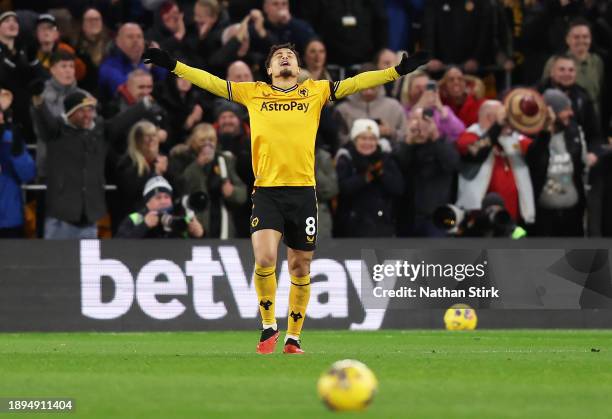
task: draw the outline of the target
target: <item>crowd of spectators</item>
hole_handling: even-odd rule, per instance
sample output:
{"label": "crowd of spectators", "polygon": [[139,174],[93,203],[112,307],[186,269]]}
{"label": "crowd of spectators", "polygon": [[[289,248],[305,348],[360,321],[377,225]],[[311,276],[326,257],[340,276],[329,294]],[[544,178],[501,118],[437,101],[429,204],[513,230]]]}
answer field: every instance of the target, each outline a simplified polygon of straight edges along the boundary
{"label": "crowd of spectators", "polygon": [[[243,106],[218,98],[161,68],[142,63],[142,54],[149,45],[164,48],[180,60],[231,81],[268,81],[264,62],[270,46],[291,41],[301,54],[302,79],[336,80],[362,72],[396,66],[401,53],[428,50],[432,61],[415,72],[392,83],[365,91],[324,107],[317,136],[315,165],[319,206],[319,237],[441,237],[447,234],[432,219],[437,207],[455,203],[466,210],[479,209],[487,193],[496,192],[516,224],[524,227],[530,236],[612,236],[612,167],[612,70],[612,0],[62,0],[0,0],[0,237],[90,238],[97,237],[170,237],[219,238],[248,237],[252,180],[249,116]],[[536,131],[524,132],[512,120],[507,93],[518,86],[540,91],[546,116]],[[187,204],[179,198],[204,192],[207,203],[188,218],[183,235],[167,229],[163,215]]]}

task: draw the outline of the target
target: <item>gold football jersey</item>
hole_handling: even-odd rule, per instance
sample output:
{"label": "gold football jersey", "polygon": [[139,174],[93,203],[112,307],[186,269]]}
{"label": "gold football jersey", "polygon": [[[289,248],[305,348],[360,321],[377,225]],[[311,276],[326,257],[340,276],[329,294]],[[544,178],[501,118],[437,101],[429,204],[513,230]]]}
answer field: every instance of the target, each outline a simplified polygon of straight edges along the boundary
{"label": "gold football jersey", "polygon": [[315,186],[314,160],[315,141],[319,123],[321,110],[328,100],[335,100],[367,88],[372,87],[397,79],[399,76],[393,67],[384,70],[368,72],[337,82],[307,80],[288,89],[284,89],[262,82],[235,82],[225,81],[205,71],[193,68],[178,62],[174,73],[219,96],[239,103],[247,107],[250,119],[251,131],[252,165],[255,176],[255,186],[267,187],[278,186]]}

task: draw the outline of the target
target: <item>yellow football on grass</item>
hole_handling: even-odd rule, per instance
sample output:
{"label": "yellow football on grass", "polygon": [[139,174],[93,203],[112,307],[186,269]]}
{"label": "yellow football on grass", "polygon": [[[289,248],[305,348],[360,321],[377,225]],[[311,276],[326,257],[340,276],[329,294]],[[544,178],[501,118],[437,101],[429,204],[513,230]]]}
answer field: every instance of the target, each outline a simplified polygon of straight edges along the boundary
{"label": "yellow football on grass", "polygon": [[364,364],[355,360],[346,359],[336,362],[325,372],[319,378],[317,387],[319,396],[327,407],[331,410],[338,411],[356,411],[366,409],[371,403],[378,387],[378,382],[373,372]]}
{"label": "yellow football on grass", "polygon": [[444,322],[447,330],[473,330],[476,328],[478,319],[475,310],[468,305],[464,304],[457,304],[450,307],[446,312],[444,316]]}

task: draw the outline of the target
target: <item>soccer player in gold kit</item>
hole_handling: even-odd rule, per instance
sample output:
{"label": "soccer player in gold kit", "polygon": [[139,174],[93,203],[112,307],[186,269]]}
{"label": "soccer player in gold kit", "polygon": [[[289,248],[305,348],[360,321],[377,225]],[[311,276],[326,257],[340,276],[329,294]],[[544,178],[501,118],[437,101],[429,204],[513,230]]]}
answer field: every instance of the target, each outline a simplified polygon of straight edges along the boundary
{"label": "soccer player in gold kit", "polygon": [[251,222],[251,236],[255,259],[255,271],[254,278],[263,328],[256,352],[263,354],[273,353],[279,336],[275,314],[275,301],[277,282],[275,274],[278,246],[282,237],[287,247],[288,264],[291,280],[289,299],[288,326],[283,353],[301,354],[300,336],[310,295],[310,267],[317,239],[317,206],[315,190],[315,140],[321,112],[328,100],[334,101],[368,88],[390,82],[413,71],[427,62],[427,54],[423,52],[410,57],[404,54],[399,65],[382,70],[367,72],[336,82],[307,80],[298,85],[299,59],[293,44],[272,46],[266,62],[266,69],[273,83],[255,82],[232,82],[223,80],[205,71],[188,66],[171,57],[166,51],[154,48],[148,49],[143,56],[144,61],[163,67],[198,86],[220,97],[237,102],[247,107],[251,124],[252,165],[255,176]]}

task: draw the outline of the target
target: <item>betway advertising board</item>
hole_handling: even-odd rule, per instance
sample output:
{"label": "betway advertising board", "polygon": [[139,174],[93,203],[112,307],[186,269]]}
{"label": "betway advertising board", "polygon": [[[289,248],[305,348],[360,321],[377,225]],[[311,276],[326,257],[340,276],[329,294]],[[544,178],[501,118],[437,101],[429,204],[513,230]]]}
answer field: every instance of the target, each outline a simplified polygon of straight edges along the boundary
{"label": "betway advertising board", "polygon": [[[361,330],[375,330],[383,328],[441,328],[443,311],[455,303],[469,304],[479,312],[479,327],[612,327],[612,280],[609,258],[610,240],[574,240],[569,248],[558,248],[563,242],[548,240],[369,240],[330,240],[321,242],[311,266],[311,298],[307,314],[307,328],[327,328]],[[77,330],[110,331],[258,329],[259,325],[258,301],[252,281],[254,261],[250,241],[113,240],[57,241],[0,240],[0,331],[64,331]],[[281,249],[277,270],[278,284],[276,313],[281,324],[286,312],[290,281],[285,252]]]}

